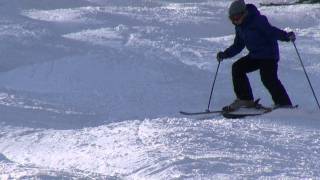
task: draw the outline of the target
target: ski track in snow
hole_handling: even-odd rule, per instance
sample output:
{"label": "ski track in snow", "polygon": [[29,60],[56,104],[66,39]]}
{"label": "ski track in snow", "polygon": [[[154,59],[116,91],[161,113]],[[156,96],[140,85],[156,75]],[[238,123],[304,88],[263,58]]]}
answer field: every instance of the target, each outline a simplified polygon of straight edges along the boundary
{"label": "ski track in snow", "polygon": [[[320,132],[319,113],[316,108],[292,44],[280,43],[281,55],[279,75],[293,100],[298,103],[300,108],[290,112],[279,110],[260,117],[228,120],[219,116],[186,118],[176,114],[180,110],[199,110],[206,105],[213,72],[216,68],[215,53],[233,43],[233,29],[226,15],[229,1],[192,1],[182,2],[137,0],[133,1],[105,1],[101,0],[71,1],[67,3],[63,0],[38,2],[11,0],[0,5],[0,40],[5,43],[0,43],[0,126],[0,179],[271,179],[316,179],[320,177]],[[282,7],[260,7],[261,12],[269,17],[272,24],[287,30],[294,30],[297,35],[297,45],[318,95],[320,86],[317,78],[320,72],[320,22],[320,5],[299,5]],[[222,64],[215,90],[213,106],[220,107],[233,99],[230,72],[232,61]],[[262,98],[262,104],[272,104],[270,97],[262,86],[256,73],[250,76],[255,95]]]}

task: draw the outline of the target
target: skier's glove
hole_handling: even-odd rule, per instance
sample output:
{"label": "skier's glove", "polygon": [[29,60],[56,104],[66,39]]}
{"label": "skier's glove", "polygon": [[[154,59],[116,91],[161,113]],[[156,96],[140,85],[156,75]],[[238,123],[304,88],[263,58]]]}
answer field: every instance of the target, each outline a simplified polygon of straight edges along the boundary
{"label": "skier's glove", "polygon": [[289,32],[288,35],[288,41],[290,41],[294,42],[296,40],[296,36],[294,32]]}
{"label": "skier's glove", "polygon": [[225,53],[220,51],[220,52],[217,53],[217,58],[216,56],[217,60],[217,61],[221,62],[222,61],[225,59],[226,59],[226,57]]}

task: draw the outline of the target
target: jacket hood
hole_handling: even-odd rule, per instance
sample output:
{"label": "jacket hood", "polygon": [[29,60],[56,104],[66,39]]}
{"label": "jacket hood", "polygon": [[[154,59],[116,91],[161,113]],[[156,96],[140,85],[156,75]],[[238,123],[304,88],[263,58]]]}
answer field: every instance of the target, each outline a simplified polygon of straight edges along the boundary
{"label": "jacket hood", "polygon": [[255,16],[260,15],[260,12],[255,5],[251,4],[247,4],[246,6],[247,12],[248,10],[249,15]]}
{"label": "jacket hood", "polygon": [[244,21],[242,25],[240,26],[245,25],[251,22],[256,16],[260,16],[261,15],[260,12],[255,5],[251,4],[247,4],[246,7],[248,13],[247,16]]}

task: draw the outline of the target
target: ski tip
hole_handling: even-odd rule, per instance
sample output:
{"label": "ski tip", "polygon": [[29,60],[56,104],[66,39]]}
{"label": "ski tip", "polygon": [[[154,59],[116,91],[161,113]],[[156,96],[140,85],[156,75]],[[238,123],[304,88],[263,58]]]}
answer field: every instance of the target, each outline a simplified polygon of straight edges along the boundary
{"label": "ski tip", "polygon": [[180,114],[184,115],[188,115],[189,114],[183,111],[179,111]]}

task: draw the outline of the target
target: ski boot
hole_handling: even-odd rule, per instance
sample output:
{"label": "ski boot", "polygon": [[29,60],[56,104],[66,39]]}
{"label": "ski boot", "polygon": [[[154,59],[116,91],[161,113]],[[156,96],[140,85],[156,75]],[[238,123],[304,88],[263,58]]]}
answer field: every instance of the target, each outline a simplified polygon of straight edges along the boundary
{"label": "ski boot", "polygon": [[259,100],[259,98],[257,101],[249,100],[244,100],[236,99],[234,102],[229,105],[222,108],[222,110],[226,112],[230,112],[238,110],[240,108],[253,108],[257,107]]}

